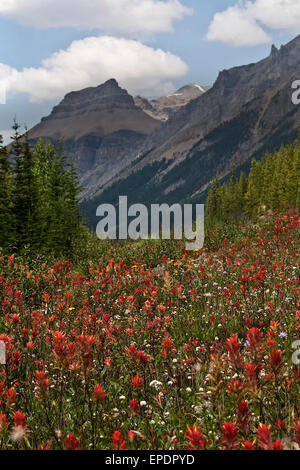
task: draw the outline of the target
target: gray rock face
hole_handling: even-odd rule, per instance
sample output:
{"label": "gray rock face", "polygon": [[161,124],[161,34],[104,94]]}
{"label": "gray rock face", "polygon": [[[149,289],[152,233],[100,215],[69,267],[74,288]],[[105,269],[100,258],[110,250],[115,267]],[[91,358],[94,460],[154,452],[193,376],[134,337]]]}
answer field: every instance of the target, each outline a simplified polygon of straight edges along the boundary
{"label": "gray rock face", "polygon": [[145,140],[148,135],[161,125],[159,121],[144,113],[140,108],[136,106],[132,97],[124,90],[120,88],[116,80],[112,79],[95,88],[88,88],[80,91],[67,94],[60,104],[54,108],[50,116],[42,119],[41,123],[34,127],[29,133],[29,139],[33,142],[40,138],[56,143],[59,139],[63,141],[64,151],[74,156],[75,164],[82,179],[82,183],[86,186],[89,193],[94,185],[100,185],[106,182],[123,168],[127,166],[137,155],[137,150]]}
{"label": "gray rock face", "polygon": [[127,93],[127,91],[120,88],[116,80],[112,79],[96,88],[88,88],[80,91],[68,93],[59,105],[54,108],[51,115],[47,118],[43,118],[43,122],[55,119],[64,119],[89,112],[95,112],[111,110],[112,108],[127,109],[135,109],[133,98]]}
{"label": "gray rock face", "polygon": [[[137,160],[107,184],[97,189],[94,195],[111,202],[115,202],[114,196],[122,189],[122,194],[127,194],[130,200],[136,202],[166,202],[170,203],[203,200],[204,194],[213,178],[217,175],[222,178],[229,174],[233,163],[239,168],[247,170],[253,156],[260,158],[264,152],[279,148],[281,144],[295,141],[300,124],[300,106],[295,106],[292,102],[292,81],[300,79],[300,35],[292,41],[279,49],[273,47],[269,56],[257,63],[222,71],[211,89],[182,107],[161,126],[148,136],[139,151],[143,157]],[[97,197],[84,204],[92,215],[94,211],[93,205],[98,201]],[[131,191],[133,173],[142,184]]]}
{"label": "gray rock face", "polygon": [[53,141],[64,138],[65,150],[74,155],[85,190],[82,196],[87,210],[92,215],[98,201],[115,202],[120,194],[127,194],[133,202],[166,202],[170,203],[201,199],[212,179],[217,175],[221,178],[229,174],[233,162],[239,167],[247,170],[252,156],[261,157],[264,151],[276,149],[283,143],[295,140],[300,123],[300,107],[292,104],[292,81],[300,79],[300,35],[279,50],[273,45],[270,56],[256,63],[221,71],[212,89],[201,89],[194,85],[188,85],[172,95],[149,101],[142,97],[133,98],[112,79],[99,87],[71,93],[54,109],[51,115],[30,131],[29,136],[33,141],[42,136]]}
{"label": "gray rock face", "polygon": [[135,104],[141,108],[145,112],[154,118],[162,121],[166,121],[175,115],[178,110],[184,106],[185,106],[191,101],[197,98],[202,95],[212,87],[208,86],[201,86],[193,84],[188,84],[170,95],[161,97],[150,101],[140,96],[135,97]]}
{"label": "gray rock face", "polygon": [[285,84],[290,87],[294,77],[300,76],[300,35],[292,41],[278,50],[272,49],[270,56],[257,63],[225,70],[220,73],[213,87],[204,94],[182,108],[160,129],[152,135],[146,144],[144,148],[156,148],[149,158],[156,158],[156,155],[169,157],[174,152],[181,152],[188,151],[199,139],[222,123],[233,118],[241,111],[242,107],[253,100],[272,94],[276,89],[281,87]]}

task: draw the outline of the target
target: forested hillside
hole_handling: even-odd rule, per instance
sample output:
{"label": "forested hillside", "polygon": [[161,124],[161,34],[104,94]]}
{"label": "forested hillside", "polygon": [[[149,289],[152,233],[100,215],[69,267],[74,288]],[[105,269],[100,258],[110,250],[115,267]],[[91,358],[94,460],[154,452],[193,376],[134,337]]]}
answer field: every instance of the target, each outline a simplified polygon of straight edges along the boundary
{"label": "forested hillside", "polygon": [[300,204],[300,189],[299,185],[300,177],[300,133],[299,138],[295,146],[290,145],[284,146],[277,152],[271,153],[267,153],[261,161],[253,159],[250,173],[248,177],[243,171],[238,179],[234,169],[230,180],[222,185],[215,179],[208,194],[206,206],[206,217],[209,224],[222,221],[237,220],[244,215],[255,216],[267,209],[276,210],[280,211],[295,208],[299,210]]}

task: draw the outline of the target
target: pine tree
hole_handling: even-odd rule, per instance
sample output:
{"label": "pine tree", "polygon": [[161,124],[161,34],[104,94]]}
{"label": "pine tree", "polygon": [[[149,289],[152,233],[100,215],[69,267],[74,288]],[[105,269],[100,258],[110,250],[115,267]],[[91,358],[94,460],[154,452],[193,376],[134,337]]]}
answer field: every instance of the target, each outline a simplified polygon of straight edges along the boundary
{"label": "pine tree", "polygon": [[256,214],[258,210],[261,199],[262,180],[261,175],[261,170],[259,162],[253,159],[248,182],[248,187],[247,191],[245,195],[245,206],[247,211],[251,214]]}
{"label": "pine tree", "polygon": [[12,167],[7,149],[2,145],[3,143],[2,136],[0,136],[0,248],[6,248],[11,247],[14,241],[14,219],[12,203],[13,177]]}
{"label": "pine tree", "polygon": [[212,223],[215,221],[221,220],[222,216],[222,199],[221,194],[222,192],[219,181],[216,177],[208,193],[206,204],[206,219],[208,223]]}
{"label": "pine tree", "polygon": [[43,246],[45,249],[59,253],[66,251],[70,252],[81,227],[81,220],[79,215],[78,200],[80,189],[77,175],[73,167],[72,161],[62,154],[62,149],[56,151],[55,147],[49,142],[45,145],[40,140],[35,147],[35,173],[38,183],[39,214],[41,238]]}
{"label": "pine tree", "polygon": [[248,179],[242,171],[239,182],[237,180],[234,169],[230,180],[222,185],[213,185],[208,194],[207,203],[207,219],[213,221],[212,213],[219,214],[218,220],[229,221],[237,220],[242,216],[248,214],[255,216],[264,208],[283,211],[296,208],[300,210],[300,191],[299,187],[300,177],[300,130],[296,146],[289,145],[283,146],[275,153],[266,153],[260,162],[253,159]]}
{"label": "pine tree", "polygon": [[28,246],[34,247],[39,239],[38,228],[37,209],[38,203],[36,187],[36,182],[34,176],[34,158],[28,140],[27,133],[23,138],[22,144],[20,135],[18,131],[18,127],[15,123],[15,133],[13,143],[13,148],[15,159],[15,181],[13,199],[13,209],[16,216],[16,241],[19,249]]}

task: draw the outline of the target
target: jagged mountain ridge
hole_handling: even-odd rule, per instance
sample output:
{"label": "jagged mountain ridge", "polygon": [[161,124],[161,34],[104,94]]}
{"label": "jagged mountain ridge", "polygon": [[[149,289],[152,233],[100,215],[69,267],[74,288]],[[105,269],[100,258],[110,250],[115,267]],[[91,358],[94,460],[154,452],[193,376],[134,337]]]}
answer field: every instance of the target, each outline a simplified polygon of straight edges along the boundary
{"label": "jagged mountain ridge", "polygon": [[270,56],[257,63],[222,71],[213,87],[204,94],[183,107],[162,126],[147,137],[141,150],[143,156],[138,159],[128,168],[98,191],[95,198],[83,204],[92,216],[97,204],[102,201],[116,203],[118,194],[127,194],[132,202],[166,202],[170,203],[201,200],[211,181],[217,174],[221,179],[229,175],[233,162],[240,168],[247,168],[253,156],[261,157],[266,150],[276,149],[283,143],[295,141],[300,123],[300,106],[295,106],[292,102],[292,82],[300,77],[300,35],[292,41],[278,50],[273,45]]}
{"label": "jagged mountain ridge", "polygon": [[[90,196],[96,188],[100,187],[116,175],[136,158],[148,135],[160,127],[162,123],[158,115],[152,116],[139,106],[128,92],[120,87],[114,78],[99,86],[87,88],[79,91],[68,93],[60,103],[56,106],[48,117],[43,118],[39,124],[29,131],[29,139],[33,144],[40,138],[54,142],[63,141],[64,151],[74,157],[75,165],[81,178],[81,182],[85,190],[82,196]],[[161,101],[172,106],[172,115],[182,106],[204,92],[193,85],[188,85],[178,96],[162,97],[158,99],[157,113],[159,113],[159,105]],[[176,109],[176,102],[180,103]]]}
{"label": "jagged mountain ridge", "polygon": [[[117,203],[119,195],[128,195],[130,202],[166,202],[170,203],[203,200],[206,190],[214,177],[226,178],[234,162],[239,169],[249,167],[252,156],[261,157],[264,151],[278,148],[280,144],[295,140],[300,123],[300,106],[292,105],[292,82],[300,78],[300,35],[279,50],[273,45],[270,55],[260,62],[221,71],[213,87],[186,104],[178,103],[176,113],[171,113],[164,123],[159,115],[154,117],[145,111],[153,110],[153,102],[143,99],[140,105],[112,79],[99,87],[68,94],[51,115],[30,131],[29,136],[33,141],[42,136],[51,140],[65,137],[65,150],[74,155],[81,175],[81,180],[86,189],[82,195],[84,208],[88,214],[91,222],[95,222],[96,207],[103,202]],[[156,100],[163,106],[170,97]],[[71,136],[66,132],[71,128]]]}

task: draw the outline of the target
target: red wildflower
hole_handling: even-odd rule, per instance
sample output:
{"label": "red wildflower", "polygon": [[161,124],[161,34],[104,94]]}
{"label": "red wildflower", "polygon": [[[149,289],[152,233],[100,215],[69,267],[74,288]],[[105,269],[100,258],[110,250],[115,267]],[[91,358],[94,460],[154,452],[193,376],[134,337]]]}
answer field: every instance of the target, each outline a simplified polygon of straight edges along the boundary
{"label": "red wildflower", "polygon": [[38,446],[37,450],[43,450],[48,451],[52,450],[52,446],[51,442],[47,442],[49,443],[44,443]]}
{"label": "red wildflower", "polygon": [[113,450],[128,450],[125,442],[120,431],[116,431],[113,433],[112,440],[112,444]]}
{"label": "red wildflower", "polygon": [[282,356],[280,352],[278,350],[274,349],[272,352],[269,363],[273,369],[276,369],[281,365],[282,361]]}
{"label": "red wildflower", "polygon": [[225,422],[222,427],[222,442],[226,450],[233,450],[239,447],[239,443],[237,441],[237,431],[236,424],[231,422]]}
{"label": "red wildflower", "polygon": [[137,357],[138,361],[142,364],[146,364],[150,362],[150,358],[147,354],[142,351],[139,351],[137,355]]}
{"label": "red wildflower", "polygon": [[252,353],[256,354],[260,352],[262,348],[262,332],[257,328],[252,327],[248,332],[248,336],[247,337],[249,345],[249,348]]}
{"label": "red wildflower", "polygon": [[172,339],[167,336],[166,337],[163,341],[162,345],[164,349],[161,355],[168,356],[174,351],[174,343]]}
{"label": "red wildflower", "polygon": [[272,449],[276,451],[284,450],[284,448],[282,442],[280,440],[276,440],[273,444]]}
{"label": "red wildflower", "polygon": [[261,366],[262,365],[258,364],[249,363],[245,365],[245,370],[244,372],[249,386],[255,388],[257,387],[258,376],[260,371],[261,371]]}
{"label": "red wildflower", "polygon": [[242,393],[245,387],[245,383],[238,380],[232,380],[227,386],[228,392],[229,394],[234,395],[238,395]]}
{"label": "red wildflower", "polygon": [[137,400],[133,398],[130,402],[130,407],[134,413],[137,413],[139,410],[139,404],[138,400]]}
{"label": "red wildflower", "polygon": [[270,430],[270,426],[266,426],[265,424],[261,424],[257,430],[258,438],[258,444],[261,449],[266,450],[272,450],[272,435]]}
{"label": "red wildflower", "polygon": [[243,401],[239,404],[238,411],[239,416],[243,417],[247,415],[249,411],[249,409],[248,405],[246,401]]}
{"label": "red wildflower", "polygon": [[95,400],[103,402],[107,396],[107,395],[103,389],[98,383],[94,388],[94,398]]}
{"label": "red wildflower", "polygon": [[20,361],[21,357],[21,355],[19,351],[13,351],[12,356],[13,354],[12,360],[15,365],[18,365]]}
{"label": "red wildflower", "polygon": [[141,390],[143,386],[143,379],[141,377],[137,376],[135,376],[134,379],[133,379],[131,384],[134,390]]}
{"label": "red wildflower", "polygon": [[237,425],[240,430],[245,432],[251,420],[250,412],[249,411],[249,407],[246,401],[241,401],[238,407],[237,414]]}
{"label": "red wildflower", "polygon": [[6,397],[7,401],[11,403],[15,403],[16,401],[16,399],[17,395],[15,390],[10,388],[11,389],[8,389],[6,393]]}
{"label": "red wildflower", "polygon": [[255,447],[254,443],[250,441],[245,441],[243,444],[244,451],[245,450],[249,450],[247,451],[256,450]]}
{"label": "red wildflower", "polygon": [[283,422],[279,417],[276,423],[275,422],[275,427],[279,429],[279,430],[283,430],[286,424],[286,423],[285,419]]}
{"label": "red wildflower", "polygon": [[205,441],[200,429],[195,425],[187,428],[186,433],[186,437],[188,440],[190,444],[189,450],[203,450],[207,447],[208,443],[209,442]]}
{"label": "red wildflower", "polygon": [[128,434],[128,440],[132,443],[134,440],[136,436],[135,432],[131,430],[129,430],[127,436]]}
{"label": "red wildflower", "polygon": [[65,444],[66,450],[79,450],[79,439],[75,436],[77,435],[73,434],[70,433],[65,440]]}
{"label": "red wildflower", "polygon": [[129,358],[132,362],[136,362],[137,358],[138,351],[136,347],[135,346],[131,346],[127,348],[126,347],[125,353]]}
{"label": "red wildflower", "polygon": [[26,427],[26,418],[24,413],[20,411],[16,411],[13,417],[14,421],[14,425],[16,426],[20,426],[24,428]]}
{"label": "red wildflower", "polygon": [[234,334],[234,335],[227,339],[226,342],[226,346],[229,354],[229,358],[231,362],[235,365],[239,365],[241,363],[242,359],[240,351],[240,345],[237,334]]}

